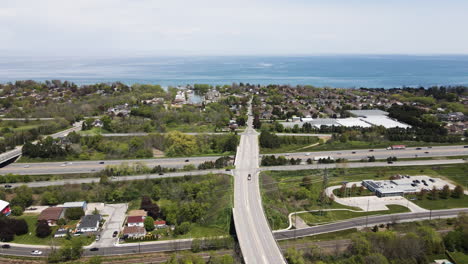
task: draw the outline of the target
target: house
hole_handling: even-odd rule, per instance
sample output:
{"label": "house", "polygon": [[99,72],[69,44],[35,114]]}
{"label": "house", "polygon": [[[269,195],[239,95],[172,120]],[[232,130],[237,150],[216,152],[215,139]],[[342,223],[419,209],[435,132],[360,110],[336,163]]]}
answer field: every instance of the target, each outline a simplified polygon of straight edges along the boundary
{"label": "house", "polygon": [[97,215],[85,215],[81,220],[77,228],[77,232],[83,232],[81,233],[90,232],[94,232],[98,231],[100,223],[101,219],[102,221],[102,216],[99,214],[95,214]]}
{"label": "house", "polygon": [[124,238],[137,238],[142,237],[146,235],[146,231],[144,227],[136,226],[128,226],[123,228],[123,234]]}
{"label": "house", "polygon": [[136,216],[145,217],[147,216],[147,212],[143,210],[130,210],[128,213],[129,218],[131,216]]}
{"label": "house", "polygon": [[86,211],[87,207],[87,203],[84,201],[81,201],[77,202],[67,202],[62,205],[59,205],[59,207],[62,207],[66,209],[69,208],[76,208],[80,207],[84,210],[82,211]]}
{"label": "house", "polygon": [[3,200],[0,200],[0,214],[5,215],[7,216],[11,214],[10,204],[7,202]]}
{"label": "house", "polygon": [[68,229],[64,229],[62,228],[60,229],[59,229],[55,232],[54,237],[55,238],[59,238],[64,237],[68,234],[69,230]]}
{"label": "house", "polygon": [[129,216],[127,219],[127,226],[130,227],[138,226],[139,227],[143,227],[144,225],[144,221],[145,217],[141,216]]}
{"label": "house", "polygon": [[157,220],[155,221],[154,222],[154,227],[157,229],[163,228],[167,227],[166,222],[167,221],[161,220]]}
{"label": "house", "polygon": [[64,208],[60,207],[49,207],[42,211],[38,217],[38,221],[46,220],[50,227],[56,225],[58,220],[64,216]]}

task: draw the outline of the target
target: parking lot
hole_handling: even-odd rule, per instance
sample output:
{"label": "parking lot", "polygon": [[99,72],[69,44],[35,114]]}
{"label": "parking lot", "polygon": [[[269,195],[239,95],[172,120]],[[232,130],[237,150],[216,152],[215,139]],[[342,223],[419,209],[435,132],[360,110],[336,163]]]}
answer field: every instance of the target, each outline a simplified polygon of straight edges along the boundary
{"label": "parking lot", "polygon": [[113,233],[116,231],[120,232],[120,228],[121,229],[125,220],[127,208],[128,204],[108,204],[96,203],[88,204],[87,214],[92,214],[95,208],[98,210],[105,220],[105,222],[102,228],[99,241],[98,241],[88,247],[106,247],[113,246],[118,241],[118,237],[113,237]]}

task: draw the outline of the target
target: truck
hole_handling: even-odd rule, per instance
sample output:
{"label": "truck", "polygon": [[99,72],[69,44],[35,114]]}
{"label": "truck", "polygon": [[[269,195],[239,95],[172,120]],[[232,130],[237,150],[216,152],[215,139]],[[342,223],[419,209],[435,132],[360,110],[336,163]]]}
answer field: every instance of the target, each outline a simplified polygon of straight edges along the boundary
{"label": "truck", "polygon": [[387,147],[387,150],[397,150],[406,149],[406,145],[394,145]]}

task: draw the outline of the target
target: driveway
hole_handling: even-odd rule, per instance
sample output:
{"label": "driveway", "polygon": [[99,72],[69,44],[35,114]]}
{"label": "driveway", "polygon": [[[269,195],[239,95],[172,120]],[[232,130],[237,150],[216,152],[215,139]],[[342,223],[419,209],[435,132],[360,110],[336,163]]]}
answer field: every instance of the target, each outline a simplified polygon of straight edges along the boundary
{"label": "driveway", "polygon": [[[106,204],[101,207],[99,206],[97,207],[101,214],[105,220],[100,236],[101,236],[100,240],[87,247],[111,247],[115,245],[118,241],[118,237],[113,237],[113,232],[118,231],[119,233],[124,223],[128,206],[127,204]],[[88,210],[91,210],[90,206],[88,206]]]}

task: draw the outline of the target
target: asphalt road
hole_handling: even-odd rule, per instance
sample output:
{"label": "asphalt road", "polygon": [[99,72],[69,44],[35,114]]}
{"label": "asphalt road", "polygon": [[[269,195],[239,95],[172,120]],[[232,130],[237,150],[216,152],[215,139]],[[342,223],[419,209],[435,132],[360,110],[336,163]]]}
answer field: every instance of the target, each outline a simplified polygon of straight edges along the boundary
{"label": "asphalt road", "polygon": [[23,175],[33,175],[56,174],[88,173],[90,173],[102,170],[109,165],[119,165],[125,163],[129,164],[138,163],[144,164],[150,167],[154,167],[158,165],[168,168],[182,168],[186,165],[191,164],[197,166],[206,161],[214,161],[220,157],[218,156],[209,156],[207,157],[197,157],[175,158],[147,159],[117,160],[93,161],[82,161],[60,162],[25,163],[13,163],[3,168],[0,168],[0,174],[5,174],[9,173]]}
{"label": "asphalt road", "polygon": [[[108,178],[112,181],[125,181],[140,180],[153,179],[164,178],[177,177],[188,176],[205,175],[211,173],[228,173],[224,170],[218,170],[204,170],[183,172],[165,173],[163,175],[155,174],[138,175],[122,176],[118,176],[114,178]],[[100,178],[82,178],[61,180],[47,181],[39,181],[24,183],[11,183],[13,188],[18,187],[22,185],[26,185],[32,188],[37,187],[58,186],[70,184],[95,183],[100,181]]]}
{"label": "asphalt road", "polygon": [[[238,146],[235,164],[236,168],[234,172],[235,179],[234,184],[234,207],[233,212],[236,231],[243,257],[246,264],[268,263],[272,264],[277,263],[286,263],[278,246],[273,236],[264,213],[262,203],[259,186],[258,167],[259,163],[258,158],[259,157],[258,134],[252,127],[252,117],[249,115],[247,129],[241,134],[240,145]],[[250,114],[251,107],[249,107]],[[251,176],[249,180],[248,175]]]}
{"label": "asphalt road", "polygon": [[395,221],[398,222],[419,221],[427,219],[431,219],[451,217],[456,217],[461,212],[468,213],[468,208],[460,208],[458,209],[434,210],[434,211],[415,213],[405,213],[385,215],[380,215],[365,217],[361,217],[329,224],[320,225],[296,230],[289,230],[275,231],[274,235],[277,240],[292,239],[290,238],[308,236],[332,232],[354,228],[360,227],[373,226],[379,224],[391,223]]}
{"label": "asphalt road", "polygon": [[354,161],[364,159],[370,156],[373,156],[377,159],[384,159],[395,156],[400,159],[405,158],[414,158],[437,157],[460,156],[468,156],[468,148],[465,148],[464,145],[455,145],[451,146],[434,146],[430,148],[426,147],[414,147],[398,150],[376,149],[365,149],[347,150],[329,151],[311,152],[289,153],[274,154],[277,156],[281,155],[290,158],[299,158],[306,160],[309,158],[314,159],[314,157],[331,157],[335,159],[342,158]]}
{"label": "asphalt road", "polygon": [[[431,212],[417,213],[406,213],[387,215],[372,215],[367,218],[363,217],[346,220],[339,222],[311,227],[297,230],[275,231],[274,236],[276,240],[280,240],[291,239],[295,237],[303,237],[349,229],[362,227],[366,225],[371,226],[383,223],[389,223],[393,221],[402,222],[418,221],[433,218],[456,217],[460,211],[468,213],[468,208],[457,209],[435,210]],[[191,245],[191,240],[187,239],[182,240],[160,241],[140,244],[136,243],[126,244],[117,246],[98,248],[98,251],[91,251],[87,248],[84,252],[84,256],[101,255],[117,255],[141,253],[173,251],[190,249]],[[44,247],[37,247],[29,245],[13,245],[12,243],[11,248],[7,249],[0,248],[0,254],[7,255],[26,256],[30,256],[31,251],[38,249],[44,252],[44,256],[48,254],[50,248]]]}

